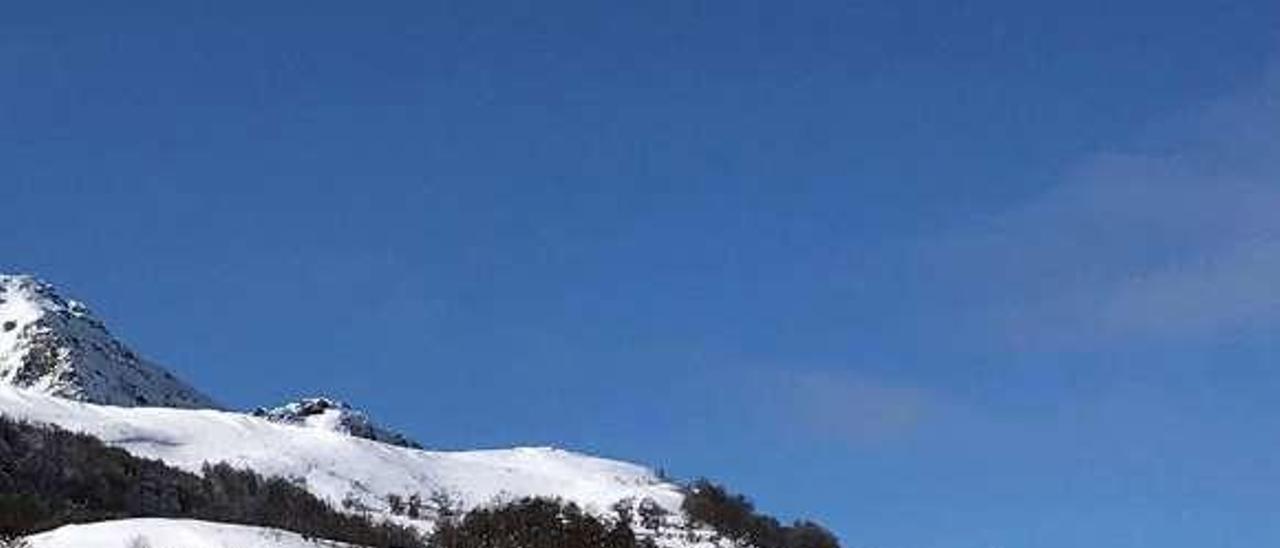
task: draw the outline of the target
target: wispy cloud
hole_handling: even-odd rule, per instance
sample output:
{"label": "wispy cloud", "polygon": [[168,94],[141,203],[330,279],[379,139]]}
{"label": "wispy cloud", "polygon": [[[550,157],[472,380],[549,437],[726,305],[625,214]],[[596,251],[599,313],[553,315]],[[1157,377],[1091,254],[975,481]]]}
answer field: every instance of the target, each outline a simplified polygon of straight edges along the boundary
{"label": "wispy cloud", "polygon": [[976,227],[951,235],[930,251],[939,290],[962,293],[958,300],[983,330],[994,329],[1003,340],[1026,344],[1092,344],[1127,338],[1211,337],[1224,332],[1280,324],[1280,78],[1270,78],[1253,90],[1225,99],[1167,127],[1139,152],[1112,152],[1085,160],[1055,188]]}
{"label": "wispy cloud", "polygon": [[918,387],[892,384],[850,374],[822,372],[805,372],[792,375],[781,381],[781,394],[794,420],[819,438],[861,443],[873,443],[893,440],[911,435],[939,410],[940,402],[930,393]]}
{"label": "wispy cloud", "polygon": [[[913,250],[906,262],[918,276],[913,287],[921,292],[929,343],[954,342],[1028,350],[1103,349],[1136,342],[1164,345],[1173,341],[1201,341],[1251,331],[1271,336],[1280,325],[1280,78],[1271,78],[1250,91],[1232,96],[1158,129],[1146,144],[1082,159],[1061,183],[1010,209],[938,237]],[[983,405],[953,391],[935,390],[907,379],[903,383],[831,368],[800,372],[788,367],[788,376],[767,386],[769,397],[786,404],[786,416],[820,440],[861,445],[916,439],[954,449],[964,448],[971,439],[1031,441],[1060,450],[1072,444],[1054,431],[1108,431],[1119,440],[1133,435],[1142,421],[1120,415],[1181,416],[1160,397],[1121,386],[1106,394],[1055,389],[1038,417],[1011,416],[997,404]]]}

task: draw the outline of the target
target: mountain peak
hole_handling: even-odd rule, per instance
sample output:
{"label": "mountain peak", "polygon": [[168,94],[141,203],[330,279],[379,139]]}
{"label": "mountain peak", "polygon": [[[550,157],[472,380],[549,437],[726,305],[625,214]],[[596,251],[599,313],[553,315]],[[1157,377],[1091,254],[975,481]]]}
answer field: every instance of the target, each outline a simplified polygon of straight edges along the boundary
{"label": "mountain peak", "polygon": [[[66,314],[87,320],[100,326],[101,324],[83,303],[62,297],[55,287],[33,276],[24,274],[17,275],[0,274],[0,306],[13,316],[4,320],[10,325],[14,325],[25,318],[30,319],[47,314]],[[11,327],[4,330],[10,331],[15,327]]]}
{"label": "mountain peak", "polygon": [[56,396],[95,403],[122,406],[156,406],[190,408],[218,407],[211,399],[192,388],[161,367],[147,361],[113,336],[84,303],[63,297],[55,287],[33,276],[0,274],[0,382]]}
{"label": "mountain peak", "polygon": [[260,408],[254,411],[253,415],[275,422],[324,429],[402,447],[420,449],[421,445],[406,436],[380,427],[373,423],[364,412],[356,409],[344,402],[326,397],[312,397],[302,399],[274,408]]}

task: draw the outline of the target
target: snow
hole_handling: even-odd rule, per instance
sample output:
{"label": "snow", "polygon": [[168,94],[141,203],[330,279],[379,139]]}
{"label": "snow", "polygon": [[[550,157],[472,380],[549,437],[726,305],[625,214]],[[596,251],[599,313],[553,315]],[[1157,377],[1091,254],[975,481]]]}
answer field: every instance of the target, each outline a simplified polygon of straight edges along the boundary
{"label": "snow", "polygon": [[[235,412],[165,408],[130,408],[89,404],[0,385],[0,414],[89,434],[138,456],[157,459],[184,470],[199,472],[204,463],[224,462],[269,476],[302,479],[310,492],[339,506],[346,498],[378,514],[388,515],[386,496],[418,494],[425,500],[438,491],[449,494],[464,510],[487,503],[529,496],[559,497],[577,503],[589,511],[603,516],[617,500],[650,498],[669,511],[678,512],[683,496],[677,486],[661,480],[646,467],[552,448],[522,448],[457,452],[425,451],[385,444],[323,429],[289,425]],[[412,523],[428,531],[431,523]]]}
{"label": "snow", "polygon": [[147,518],[109,521],[80,525],[69,525],[28,538],[32,548],[286,548],[339,548],[351,545],[327,541],[305,539],[298,534],[272,529],[188,520]]}
{"label": "snow", "polygon": [[48,394],[85,401],[124,406],[162,406],[192,408],[217,407],[212,400],[184,383],[162,368],[145,360],[111,335],[101,321],[82,303],[64,298],[50,285],[30,276],[0,275],[0,383],[27,388]]}
{"label": "snow", "polygon": [[265,418],[274,422],[312,427],[339,432],[358,437],[410,448],[422,448],[420,444],[401,434],[381,427],[373,423],[365,413],[337,400],[323,397],[304,398],[272,409],[260,408],[253,412],[254,416]]}
{"label": "snow", "polygon": [[[670,525],[680,525],[681,490],[643,466],[546,447],[450,452],[421,450],[414,441],[374,425],[363,413],[335,400],[311,399],[250,414],[219,410],[214,402],[155,364],[146,361],[113,337],[85,305],[62,297],[53,287],[30,276],[0,275],[0,415],[56,426],[94,436],[109,445],[198,474],[206,463],[222,463],[300,482],[309,492],[341,509],[382,517],[429,532],[433,527],[433,501],[443,494],[457,511],[528,496],[558,497],[598,515],[611,515],[614,504],[629,499],[633,505],[648,499],[672,513]],[[65,528],[40,536],[36,546],[123,546],[118,539],[130,539],[137,528],[147,529],[153,548],[179,545],[189,548],[220,546],[294,548],[300,539],[264,544],[258,530],[176,520],[130,520]],[[420,519],[390,515],[388,495],[417,496],[428,502]],[[672,535],[656,539],[661,546],[702,547],[705,542],[685,542]]]}

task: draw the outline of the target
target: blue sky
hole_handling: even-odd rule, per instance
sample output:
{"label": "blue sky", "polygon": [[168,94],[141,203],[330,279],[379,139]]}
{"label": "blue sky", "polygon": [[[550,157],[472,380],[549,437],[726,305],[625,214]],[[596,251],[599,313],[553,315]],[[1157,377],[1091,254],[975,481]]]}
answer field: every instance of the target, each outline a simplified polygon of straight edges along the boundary
{"label": "blue sky", "polygon": [[683,477],[708,475],[750,495],[768,512],[824,521],[852,548],[1258,547],[1280,543],[1278,465],[1280,313],[1280,93],[1275,2],[709,2],[390,2],[357,6],[339,2],[63,3],[5,7],[0,15],[0,270],[33,272],[88,300],[122,337],[230,405],[250,407],[321,392],[345,398],[434,447],[552,444],[645,462]]}

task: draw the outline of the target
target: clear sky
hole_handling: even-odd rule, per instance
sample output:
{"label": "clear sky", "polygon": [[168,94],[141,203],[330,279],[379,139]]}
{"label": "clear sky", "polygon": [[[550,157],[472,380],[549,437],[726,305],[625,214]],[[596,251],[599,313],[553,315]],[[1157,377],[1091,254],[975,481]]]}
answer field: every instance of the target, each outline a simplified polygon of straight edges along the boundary
{"label": "clear sky", "polygon": [[762,508],[785,518],[812,516],[836,530],[848,548],[1253,548],[1280,545],[1280,151],[1280,4],[1273,1],[735,1],[25,2],[0,8],[0,271],[34,272],[90,302],[122,338],[231,406],[252,407],[319,392],[344,398],[435,448],[551,444],[644,462],[681,477],[708,475],[752,496]]}

